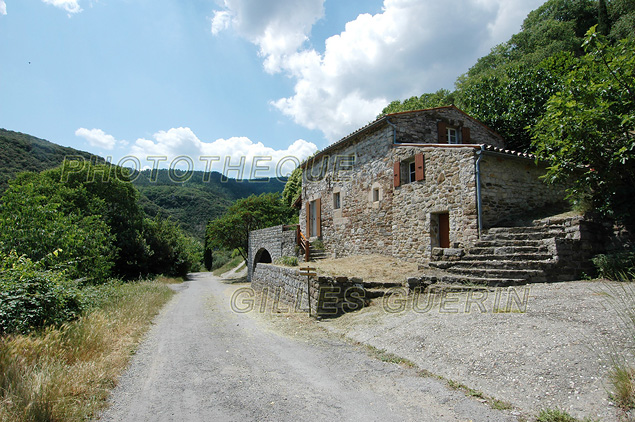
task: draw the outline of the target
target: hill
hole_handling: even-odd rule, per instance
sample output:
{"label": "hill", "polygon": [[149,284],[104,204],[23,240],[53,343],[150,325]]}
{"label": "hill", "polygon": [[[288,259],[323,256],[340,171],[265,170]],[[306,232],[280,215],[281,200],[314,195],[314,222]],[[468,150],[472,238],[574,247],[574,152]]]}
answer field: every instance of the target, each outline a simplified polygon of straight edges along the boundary
{"label": "hill", "polygon": [[[176,221],[189,233],[201,240],[204,238],[205,228],[207,221],[221,216],[232,203],[237,199],[269,192],[282,192],[285,182],[276,179],[266,180],[244,180],[226,179],[218,172],[207,173],[201,172],[193,172],[192,177],[183,183],[171,180],[168,170],[160,170],[153,174],[148,170],[140,173],[133,183],[140,192],[140,206],[151,217],[158,215],[169,217]],[[0,194],[7,188],[9,180],[24,171],[39,172],[60,166],[67,156],[80,156],[97,163],[106,163],[103,158],[86,152],[63,146],[23,133],[0,129]]]}
{"label": "hill", "polygon": [[70,156],[80,156],[98,163],[105,163],[104,159],[95,155],[68,147],[64,147],[42,139],[29,135],[4,129],[0,129],[0,193],[4,191],[8,186],[7,181],[15,177],[18,173],[26,171],[39,172],[53,168],[61,165],[65,157]]}
{"label": "hill", "polygon": [[207,221],[221,216],[235,200],[255,194],[274,192],[282,192],[285,182],[276,179],[244,180],[227,179],[217,172],[206,173],[199,171],[193,172],[191,178],[182,184],[170,179],[168,170],[159,170],[153,175],[149,169],[141,173],[134,183],[141,194],[141,205],[146,213],[150,216],[160,215],[169,216],[173,219],[180,222],[183,228],[198,238],[203,239]]}

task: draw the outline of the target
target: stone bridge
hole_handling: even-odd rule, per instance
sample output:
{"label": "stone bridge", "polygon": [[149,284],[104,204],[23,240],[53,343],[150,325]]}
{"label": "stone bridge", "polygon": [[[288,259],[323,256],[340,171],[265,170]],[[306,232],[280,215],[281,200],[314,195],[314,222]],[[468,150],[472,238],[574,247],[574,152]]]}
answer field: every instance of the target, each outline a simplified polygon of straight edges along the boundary
{"label": "stone bridge", "polygon": [[296,256],[296,226],[286,226],[282,225],[250,232],[248,248],[248,278],[251,282],[253,273],[256,268],[258,263],[271,263],[278,258],[285,256]]}

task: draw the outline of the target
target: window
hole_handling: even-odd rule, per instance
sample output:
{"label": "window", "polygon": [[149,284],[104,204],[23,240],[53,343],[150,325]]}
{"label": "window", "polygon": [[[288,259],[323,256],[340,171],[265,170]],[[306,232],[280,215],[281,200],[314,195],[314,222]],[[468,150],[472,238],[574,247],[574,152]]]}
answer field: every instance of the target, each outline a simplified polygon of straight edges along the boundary
{"label": "window", "polygon": [[373,191],[373,202],[379,202],[380,198],[380,192],[379,188],[374,188]]}
{"label": "window", "polygon": [[406,160],[402,161],[396,161],[394,164],[394,187],[398,187],[402,184],[408,184],[425,180],[425,157],[423,153],[418,153]]}
{"label": "window", "polygon": [[341,196],[340,192],[337,192],[333,193],[333,209],[335,210],[339,210],[341,207]]}
{"label": "window", "polygon": [[459,139],[457,129],[453,128],[447,128],[447,135],[448,143],[451,144],[459,144]]}
{"label": "window", "polygon": [[414,161],[408,163],[408,182],[411,183],[415,181],[416,181],[416,166]]}

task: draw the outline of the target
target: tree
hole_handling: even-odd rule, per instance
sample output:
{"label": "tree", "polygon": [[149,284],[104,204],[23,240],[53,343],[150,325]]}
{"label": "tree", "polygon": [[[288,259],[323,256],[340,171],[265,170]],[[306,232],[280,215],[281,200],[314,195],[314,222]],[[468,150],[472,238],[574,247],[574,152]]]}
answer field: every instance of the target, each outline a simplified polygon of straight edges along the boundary
{"label": "tree", "polygon": [[228,210],[226,214],[208,224],[206,238],[207,236],[208,247],[231,250],[237,249],[243,258],[247,261],[248,240],[250,231],[288,223],[293,218],[294,212],[281,199],[279,194],[269,193],[237,200]]}
{"label": "tree", "polygon": [[614,40],[618,40],[635,37],[635,0],[611,0],[608,5],[608,12],[609,14],[611,27],[610,38]]}
{"label": "tree", "polygon": [[162,274],[171,276],[184,277],[193,269],[197,269],[202,259],[202,247],[199,241],[185,234],[181,228],[173,221],[156,216],[153,220],[146,218],[144,222],[143,235],[149,250],[146,256],[146,265],[143,272],[150,274]]}
{"label": "tree", "polygon": [[[62,166],[42,173],[43,177],[47,177],[59,192],[61,211],[68,214],[79,213],[86,215],[100,216],[110,229],[111,234],[115,237],[114,246],[116,253],[114,271],[117,275],[128,278],[136,278],[142,275],[147,249],[142,236],[143,224],[143,214],[138,203],[139,193],[129,180],[128,170],[112,165],[93,165],[85,161],[80,161],[79,165],[72,161],[65,161]],[[48,192],[47,196],[55,194]]]}
{"label": "tree", "polygon": [[543,114],[545,105],[549,98],[561,89],[562,81],[575,62],[571,53],[564,52],[546,59],[537,66],[518,66],[506,67],[503,73],[489,75],[465,84],[460,93],[461,105],[466,112],[483,122],[502,135],[506,142],[508,148],[521,151],[529,151],[531,144],[531,136],[530,129]]}
{"label": "tree", "polygon": [[301,194],[302,192],[302,167],[297,167],[292,173],[289,177],[285,185],[284,189],[282,193],[282,200],[288,207],[292,207],[294,203]]}
{"label": "tree", "polygon": [[609,36],[611,29],[611,24],[609,18],[607,5],[605,0],[598,0],[598,32],[605,36]]}
{"label": "tree", "polygon": [[393,101],[383,109],[381,113],[378,117],[389,114],[407,111],[426,109],[450,105],[454,104],[454,93],[445,89],[441,89],[434,93],[425,93],[418,97],[414,96],[401,102],[400,100]]}
{"label": "tree", "polygon": [[46,268],[63,270],[73,279],[84,279],[91,282],[100,282],[110,275],[115,255],[114,239],[107,224],[99,216],[71,207],[64,203],[63,197],[70,194],[68,187],[56,184],[43,174],[31,173],[24,173],[11,182],[1,201],[0,208],[0,252],[7,254],[12,252],[26,256],[36,262],[42,261]]}
{"label": "tree", "polygon": [[632,225],[635,215],[632,210],[632,199],[635,195],[635,39],[623,40],[610,47],[593,27],[587,34],[585,45],[587,53],[567,78],[562,91],[552,97],[548,102],[545,114],[533,130],[534,144],[538,157],[551,163],[546,177],[549,182],[571,182],[570,195],[575,200],[588,200],[601,213]]}

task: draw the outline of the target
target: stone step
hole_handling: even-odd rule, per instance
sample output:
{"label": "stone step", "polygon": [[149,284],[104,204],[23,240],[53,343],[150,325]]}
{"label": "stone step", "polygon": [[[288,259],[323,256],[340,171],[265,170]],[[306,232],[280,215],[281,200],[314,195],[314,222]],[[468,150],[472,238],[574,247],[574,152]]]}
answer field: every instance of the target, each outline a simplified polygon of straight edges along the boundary
{"label": "stone step", "polygon": [[514,233],[500,232],[495,234],[489,233],[481,235],[481,241],[501,241],[505,240],[520,241],[539,241],[554,238],[564,233],[545,232],[547,233]]}
{"label": "stone step", "polygon": [[518,254],[541,254],[548,253],[548,247],[544,246],[515,246],[483,247],[473,247],[467,250],[467,255],[491,255],[502,256]]}
{"label": "stone step", "polygon": [[452,268],[457,269],[495,269],[518,270],[542,270],[550,268],[553,264],[553,260],[507,260],[493,259],[495,260],[445,261],[430,262],[430,266],[435,268],[444,269]]}
{"label": "stone step", "polygon": [[462,275],[467,277],[486,278],[517,279],[532,280],[545,275],[545,271],[540,269],[529,269],[525,270],[521,269],[510,269],[488,268],[456,268],[451,267],[445,270],[446,272],[453,274]]}
{"label": "stone step", "polygon": [[513,240],[505,239],[503,240],[480,240],[474,243],[474,247],[488,247],[511,246],[542,246],[545,242],[542,240],[523,240],[521,241],[517,240]]}
{"label": "stone step", "polygon": [[424,276],[425,281],[429,284],[431,284],[431,288],[436,288],[444,284],[473,285],[495,287],[502,287],[519,285],[524,284],[528,281],[522,278],[496,278],[480,277],[450,274],[443,274],[445,275],[429,276]]}
{"label": "stone step", "polygon": [[477,261],[496,260],[500,260],[503,258],[507,261],[553,261],[553,256],[549,253],[518,253],[514,254],[499,255],[489,254],[477,254],[473,255],[469,254],[462,257],[460,261]]}
{"label": "stone step", "polygon": [[552,229],[548,226],[543,225],[541,226],[524,226],[498,227],[493,227],[486,230],[484,234],[491,234],[495,235],[500,233],[515,234],[526,234],[533,233],[531,234],[540,233],[549,233]]}

